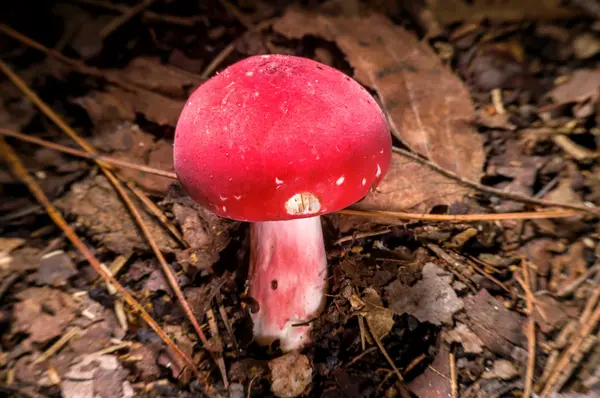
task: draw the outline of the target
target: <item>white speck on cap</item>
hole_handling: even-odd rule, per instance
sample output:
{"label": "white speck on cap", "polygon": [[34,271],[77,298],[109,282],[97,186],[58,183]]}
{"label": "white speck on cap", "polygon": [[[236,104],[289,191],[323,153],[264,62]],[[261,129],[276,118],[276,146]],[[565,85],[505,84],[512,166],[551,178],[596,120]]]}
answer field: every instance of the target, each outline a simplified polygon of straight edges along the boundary
{"label": "white speck on cap", "polygon": [[344,175],[343,177],[342,175],[341,177],[337,179],[336,184],[337,186],[338,184],[338,186],[343,184],[345,179]]}
{"label": "white speck on cap", "polygon": [[246,71],[246,76],[252,76],[254,72],[252,71],[248,71],[247,73]]}
{"label": "white speck on cap", "polygon": [[379,163],[377,166],[376,178],[377,177],[381,176],[382,171],[381,170]]}
{"label": "white speck on cap", "polygon": [[283,184],[284,181],[279,179],[278,179],[276,176],[275,181],[277,185]]}
{"label": "white speck on cap", "polygon": [[226,206],[224,206],[222,207],[223,211],[223,212],[227,212],[227,210]]}
{"label": "white speck on cap", "polygon": [[319,212],[320,208],[320,202],[318,198],[308,191],[304,193],[298,193],[294,195],[286,201],[285,206],[286,212],[291,215],[304,215],[315,214]]}
{"label": "white speck on cap", "polygon": [[362,185],[365,186],[366,184],[366,178],[363,178],[362,181]]}

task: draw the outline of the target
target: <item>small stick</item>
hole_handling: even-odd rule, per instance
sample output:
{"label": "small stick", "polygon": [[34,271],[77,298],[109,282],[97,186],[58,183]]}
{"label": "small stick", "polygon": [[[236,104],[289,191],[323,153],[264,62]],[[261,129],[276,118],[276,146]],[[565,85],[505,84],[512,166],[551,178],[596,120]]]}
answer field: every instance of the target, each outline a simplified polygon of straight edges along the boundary
{"label": "small stick", "polygon": [[70,339],[78,335],[82,330],[78,327],[73,327],[66,332],[63,336],[53,344],[32,363],[34,365],[41,363],[45,361],[60,350]]}
{"label": "small stick", "polygon": [[45,140],[2,128],[0,128],[0,135],[16,138],[20,140],[65,153],[75,156],[93,160],[99,160],[113,165],[122,167],[173,179],[177,179],[176,173],[163,170],[139,164],[121,160],[108,156],[95,154],[79,150]]}
{"label": "small stick", "polygon": [[151,200],[132,182],[128,182],[127,185],[134,194],[146,207],[168,230],[176,239],[182,247],[186,248],[190,246],[184,240],[182,235],[172,222],[171,222],[158,206]]}
{"label": "small stick", "polygon": [[5,143],[4,139],[0,138],[0,154],[6,159],[11,170],[22,180],[39,203],[45,208],[50,217],[102,278],[113,285],[124,299],[135,311],[139,312],[143,320],[154,330],[170,349],[174,351],[192,370],[198,378],[200,375],[192,360],[177,346],[173,342],[133,296],[111,275],[104,271],[100,263],[86,246],[79,238],[52,204],[36,182],[27,171],[19,158],[8,144]]}
{"label": "small stick", "polygon": [[140,13],[151,5],[155,0],[143,0],[127,10],[117,17],[113,19],[106,25],[102,28],[100,32],[100,36],[104,39],[121,26],[127,22],[131,19],[136,15]]}
{"label": "small stick", "polygon": [[556,210],[533,212],[505,213],[483,214],[466,214],[460,215],[438,214],[409,213],[386,211],[364,211],[360,210],[344,209],[336,212],[339,214],[374,217],[391,218],[407,220],[434,221],[465,222],[495,221],[502,220],[521,220],[540,219],[563,218],[581,215],[581,212],[570,210]]}
{"label": "small stick", "polygon": [[[180,305],[204,345],[208,347],[208,341],[184,296],[173,273],[167,263],[156,242],[153,238],[141,215],[120,181],[110,170],[111,166],[101,161],[96,160],[104,174],[111,183],[126,205],[161,265],[162,270]],[[73,129],[51,108],[17,75],[0,59],[0,68],[9,78],[13,83],[19,87],[34,104],[59,127],[66,134],[87,151],[97,155],[97,151]],[[211,355],[216,362],[215,352],[209,351]],[[227,376],[222,374],[223,380],[226,381]]]}
{"label": "small stick", "polygon": [[[202,16],[183,17],[175,15],[168,15],[160,14],[156,12],[148,10],[144,10],[142,13],[142,17],[150,21],[154,20],[187,27],[192,27],[203,20]],[[129,11],[131,7],[121,4],[116,4],[111,2],[99,0],[71,0],[71,1],[82,4],[103,8],[107,10],[125,13]]]}
{"label": "small stick", "polygon": [[529,271],[527,263],[524,259],[521,263],[524,280],[524,287],[525,285],[530,292],[526,296],[526,302],[528,318],[527,327],[528,353],[527,368],[525,378],[525,385],[523,394],[523,398],[529,398],[531,397],[535,367],[536,334],[535,327],[535,320],[533,312],[534,311],[533,304],[533,294],[531,291],[531,285]]}
{"label": "small stick", "polygon": [[[215,316],[214,311],[209,307],[206,312],[207,319],[213,340],[219,352],[223,352],[223,346],[222,341],[219,334],[219,331]],[[224,361],[223,356],[219,355],[216,360],[218,366],[223,376],[224,387],[228,388],[227,372]]]}
{"label": "small stick", "polygon": [[380,231],[368,232],[358,233],[343,237],[339,239],[334,242],[334,246],[336,246],[348,241],[352,241],[358,239],[383,235],[387,234],[391,232],[391,229],[387,228],[385,229]]}
{"label": "small stick", "polygon": [[392,147],[393,152],[401,155],[428,167],[435,171],[464,185],[485,193],[528,204],[550,207],[559,207],[567,209],[578,210],[596,215],[600,215],[600,208],[593,206],[577,205],[561,202],[538,199],[524,195],[507,192],[480,184],[461,177],[449,170],[445,169],[438,165],[415,154],[400,148]]}
{"label": "small stick", "polygon": [[[473,221],[492,221],[501,220],[562,218],[580,215],[580,213],[572,210],[560,210],[533,212],[485,214],[449,215],[395,212],[387,211],[365,211],[359,210],[345,209],[337,212],[339,214],[373,217],[393,218],[407,220],[464,222]],[[34,137],[29,136],[9,130],[0,128],[0,135],[8,136],[32,143],[51,149],[92,160],[99,161],[117,166],[136,170],[173,179],[177,179],[176,173],[150,167],[113,158],[109,156],[92,154]],[[170,232],[173,233],[178,240],[181,238],[180,233],[167,225]]]}
{"label": "small stick", "polygon": [[456,369],[455,354],[451,352],[450,351],[449,356],[450,374],[451,386],[451,390],[452,398],[458,398],[458,389],[457,374]]}

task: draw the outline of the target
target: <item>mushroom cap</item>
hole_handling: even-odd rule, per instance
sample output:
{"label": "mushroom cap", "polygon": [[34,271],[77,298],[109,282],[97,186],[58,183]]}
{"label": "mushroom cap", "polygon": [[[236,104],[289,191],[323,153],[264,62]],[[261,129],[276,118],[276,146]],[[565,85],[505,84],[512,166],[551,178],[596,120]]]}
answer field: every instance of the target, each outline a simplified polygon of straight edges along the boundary
{"label": "mushroom cap", "polygon": [[338,70],[306,58],[283,55],[262,55],[247,58],[230,66],[198,87],[192,94],[183,109],[176,127],[174,146],[174,166],[180,182],[193,199],[221,217],[250,222],[285,220],[316,216],[340,210],[362,199],[385,175],[391,160],[391,138],[384,114],[372,96],[358,83]]}

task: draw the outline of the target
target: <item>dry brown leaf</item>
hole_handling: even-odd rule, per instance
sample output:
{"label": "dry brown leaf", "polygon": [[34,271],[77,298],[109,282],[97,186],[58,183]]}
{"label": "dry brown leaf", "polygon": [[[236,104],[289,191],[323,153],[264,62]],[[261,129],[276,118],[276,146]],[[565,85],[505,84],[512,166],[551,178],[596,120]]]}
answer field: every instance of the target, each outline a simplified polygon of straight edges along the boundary
{"label": "dry brown leaf", "polygon": [[551,98],[556,104],[564,104],[580,102],[590,100],[593,102],[598,98],[600,86],[600,70],[596,69],[579,69],[574,71],[572,76],[565,82],[556,86],[552,90],[547,93],[547,97]]}
{"label": "dry brown leaf", "polygon": [[75,316],[77,305],[71,296],[59,290],[47,288],[30,288],[15,295],[20,301],[15,304],[13,311],[14,320],[11,325],[13,332],[24,332],[29,334],[29,341],[36,343],[44,343],[49,340],[61,335],[66,327]]}
{"label": "dry brown leaf", "polygon": [[405,285],[402,281],[397,280],[389,285],[385,290],[386,299],[388,300],[390,310],[399,315],[407,313],[415,317],[421,322],[429,322],[435,325],[447,324],[451,324],[454,313],[461,310],[464,306],[463,302],[456,294],[450,284],[452,280],[452,275],[447,273],[432,263],[427,263],[423,269],[423,279],[412,286]]}
{"label": "dry brown leaf", "polygon": [[[139,164],[144,164],[164,171],[174,171],[173,162],[173,146],[165,140],[156,139],[152,135],[141,130],[138,125],[128,122],[124,122],[102,128],[92,139],[93,146],[102,152],[108,152],[114,158]],[[143,189],[154,194],[165,195],[173,181],[172,179],[131,169],[123,168],[118,173],[127,180],[132,180]]]}
{"label": "dry brown leaf", "polygon": [[[301,38],[306,35],[317,35],[337,43],[355,70],[355,78],[364,84],[376,90],[387,113],[394,135],[414,151],[427,157],[439,165],[469,179],[478,181],[481,175],[484,158],[481,138],[473,126],[474,110],[467,90],[459,78],[440,62],[439,58],[429,46],[382,15],[374,13],[369,14],[317,12],[291,7],[274,26],[274,30],[291,38]],[[420,205],[420,210],[427,210],[437,204],[449,204],[460,200],[467,191],[444,178],[434,177],[434,173],[420,165],[395,156],[391,168],[375,195],[371,195],[360,205],[364,208],[377,209],[406,209]]]}
{"label": "dry brown leaf", "polygon": [[542,20],[549,20],[573,17],[579,13],[577,9],[565,7],[563,1],[559,0],[478,0],[471,1],[458,0],[426,0],[429,7],[440,24],[451,24],[457,22],[462,22],[466,20],[475,21],[486,19],[497,21]]}
{"label": "dry brown leaf", "polygon": [[111,70],[105,72],[110,76],[127,81],[139,87],[171,97],[185,99],[188,93],[188,89],[193,88],[201,84],[204,80],[198,75],[184,71],[178,68],[168,65],[161,64],[159,57],[148,57],[142,56],[134,59],[124,68]]}

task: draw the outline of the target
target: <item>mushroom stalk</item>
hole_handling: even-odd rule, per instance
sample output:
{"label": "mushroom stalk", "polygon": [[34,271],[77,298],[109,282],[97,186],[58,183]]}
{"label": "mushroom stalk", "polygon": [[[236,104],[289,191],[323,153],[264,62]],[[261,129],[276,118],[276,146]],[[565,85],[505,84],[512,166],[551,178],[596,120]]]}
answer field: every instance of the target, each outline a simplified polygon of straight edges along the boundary
{"label": "mushroom stalk", "polygon": [[258,312],[252,314],[255,340],[260,344],[269,344],[278,339],[282,350],[287,351],[299,348],[309,342],[311,326],[308,322],[317,317],[324,308],[327,285],[327,262],[320,217],[315,217],[284,221],[253,222],[250,227],[251,240],[250,264],[248,277],[250,284],[249,295],[258,302]]}

